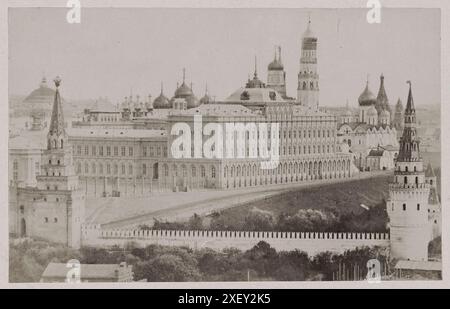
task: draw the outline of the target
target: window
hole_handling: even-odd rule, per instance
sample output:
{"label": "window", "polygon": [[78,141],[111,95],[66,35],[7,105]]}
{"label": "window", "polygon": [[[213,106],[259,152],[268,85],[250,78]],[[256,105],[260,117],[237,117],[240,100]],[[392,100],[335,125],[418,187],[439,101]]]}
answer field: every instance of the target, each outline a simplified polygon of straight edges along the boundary
{"label": "window", "polygon": [[54,221],[55,224],[56,222],[57,224],[58,220],[55,216]]}
{"label": "window", "polygon": [[192,176],[195,177],[196,177],[196,167],[194,166],[192,166]]}
{"label": "window", "polygon": [[404,184],[407,184],[407,176],[404,176]]}
{"label": "window", "polygon": [[24,207],[22,204],[20,207],[20,214],[24,214]]}
{"label": "window", "polygon": [[125,164],[122,164],[121,167],[121,174],[124,175],[125,175],[125,171],[126,173],[125,169],[126,171]]}
{"label": "window", "polygon": [[214,178],[215,178],[216,174],[216,171],[214,166],[212,167],[211,168],[211,177]]}
{"label": "window", "polygon": [[97,152],[96,154],[96,147],[94,144],[91,149],[92,155],[92,156],[96,156]]}
{"label": "window", "polygon": [[203,166],[201,166],[201,177],[204,178],[205,176],[205,167]]}
{"label": "window", "polygon": [[130,164],[128,168],[128,174],[131,175],[133,174],[133,166]]}
{"label": "window", "polygon": [[131,147],[129,147],[129,156],[133,156],[133,148]]}
{"label": "window", "polygon": [[87,157],[89,154],[89,148],[86,144],[84,153]]}
{"label": "window", "polygon": [[126,155],[126,148],[122,146],[121,149],[121,155],[124,156]]}
{"label": "window", "polygon": [[85,163],[84,168],[84,170],[86,174],[89,173],[89,168],[87,163]]}
{"label": "window", "polygon": [[103,148],[103,146],[99,146],[99,155],[102,156],[104,155]]}
{"label": "window", "polygon": [[114,175],[118,175],[118,165],[116,164],[114,164],[114,170],[113,168]]}
{"label": "window", "polygon": [[48,217],[45,217],[44,220],[45,223],[48,223],[49,219],[48,221]]}
{"label": "window", "polygon": [[152,146],[150,146],[150,150],[149,153],[150,151],[150,156],[153,157],[154,157],[154,147]]}
{"label": "window", "polygon": [[417,204],[417,210],[420,211],[420,204]]}
{"label": "window", "polygon": [[106,148],[106,154],[107,156],[111,156],[111,148],[112,147],[108,146]]}
{"label": "window", "polygon": [[118,156],[118,148],[116,145],[114,148],[114,156]]}
{"label": "window", "polygon": [[145,175],[147,174],[147,169],[146,164],[143,164],[142,167],[142,174]]}
{"label": "window", "polygon": [[167,177],[169,173],[168,168],[167,164],[166,166],[165,164],[163,168],[164,170],[164,176]]}
{"label": "window", "polygon": [[403,211],[406,211],[406,204],[404,202],[403,207]]}
{"label": "window", "polygon": [[106,168],[106,173],[109,174],[111,173],[111,167],[109,163],[107,163]]}
{"label": "window", "polygon": [[143,146],[143,156],[146,157],[147,155],[147,147],[145,146]]}
{"label": "window", "polygon": [[91,168],[93,174],[97,173],[96,172],[96,164],[94,163],[92,163]]}
{"label": "window", "polygon": [[161,147],[158,146],[157,149],[157,155],[158,157],[161,156]]}
{"label": "window", "polygon": [[77,173],[80,174],[81,174],[81,164],[79,161],[77,164]]}
{"label": "window", "polygon": [[99,165],[99,173],[102,174],[103,174],[103,165],[101,162]]}

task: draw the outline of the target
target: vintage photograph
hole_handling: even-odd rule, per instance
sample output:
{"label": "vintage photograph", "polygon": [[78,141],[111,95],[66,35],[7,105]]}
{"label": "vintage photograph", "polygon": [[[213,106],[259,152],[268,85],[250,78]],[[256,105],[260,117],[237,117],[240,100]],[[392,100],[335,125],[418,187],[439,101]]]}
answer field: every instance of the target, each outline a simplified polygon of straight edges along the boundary
{"label": "vintage photograph", "polygon": [[144,8],[10,7],[8,11],[8,92],[9,116],[8,165],[9,283],[175,282],[352,281],[442,280],[441,227],[441,12],[439,8],[355,8]]}

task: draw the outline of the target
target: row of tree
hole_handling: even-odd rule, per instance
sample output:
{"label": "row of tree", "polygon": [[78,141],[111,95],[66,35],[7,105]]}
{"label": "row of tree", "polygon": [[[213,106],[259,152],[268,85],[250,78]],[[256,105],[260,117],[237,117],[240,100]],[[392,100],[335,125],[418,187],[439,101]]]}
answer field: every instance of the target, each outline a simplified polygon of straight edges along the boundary
{"label": "row of tree", "polygon": [[185,247],[179,247],[152,245],[140,249],[131,243],[125,249],[117,248],[108,249],[96,248],[83,248],[79,251],[69,249],[61,245],[40,241],[28,241],[10,244],[10,282],[34,282],[39,281],[41,275],[48,263],[53,262],[65,263],[71,259],[77,259],[82,263],[92,264],[119,263],[124,261],[133,266],[135,280],[145,279],[150,282],[171,281],[221,281],[274,280],[278,281],[333,280],[333,273],[339,272],[339,265],[349,265],[356,267],[367,273],[367,261],[376,257],[381,263],[386,261],[386,253],[384,249],[372,248],[364,248],[348,251],[343,254],[334,254],[327,252],[311,257],[299,250],[278,252],[267,243],[261,242],[248,251],[242,251],[232,248],[218,252],[206,248],[195,250]]}

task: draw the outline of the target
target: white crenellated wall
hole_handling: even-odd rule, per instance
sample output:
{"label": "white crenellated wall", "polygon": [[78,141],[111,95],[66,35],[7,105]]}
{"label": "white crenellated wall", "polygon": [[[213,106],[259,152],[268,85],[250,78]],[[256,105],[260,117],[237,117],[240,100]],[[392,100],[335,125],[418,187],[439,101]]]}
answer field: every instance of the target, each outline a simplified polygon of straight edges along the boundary
{"label": "white crenellated wall", "polygon": [[82,246],[88,246],[107,247],[116,245],[123,246],[132,242],[143,247],[152,244],[175,246],[186,246],[196,249],[207,247],[216,250],[221,250],[231,246],[244,251],[250,249],[260,241],[265,241],[278,251],[289,251],[297,249],[305,252],[312,256],[321,252],[330,251],[336,253],[342,253],[346,250],[367,246],[372,246],[389,247],[389,233],[337,233],[315,232],[261,232],[239,231],[204,231],[162,230],[137,230],[104,229],[99,225],[88,225],[82,227]]}

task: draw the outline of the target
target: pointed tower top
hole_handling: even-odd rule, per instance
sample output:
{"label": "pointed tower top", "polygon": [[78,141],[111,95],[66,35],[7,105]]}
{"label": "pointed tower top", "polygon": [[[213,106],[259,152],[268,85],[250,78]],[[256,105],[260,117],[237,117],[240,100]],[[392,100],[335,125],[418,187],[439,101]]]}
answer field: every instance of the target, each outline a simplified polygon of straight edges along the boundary
{"label": "pointed tower top", "polygon": [[61,79],[58,75],[54,80],[55,86],[56,86],[56,90],[54,100],[48,135],[60,135],[65,134],[64,121],[62,106],[61,99],[59,91],[59,87],[61,83]]}
{"label": "pointed tower top", "polygon": [[436,177],[436,176],[432,167],[431,163],[428,163],[427,167],[425,171],[425,177]]}
{"label": "pointed tower top", "polygon": [[163,83],[161,80],[161,88],[160,93],[162,96],[163,92]]}
{"label": "pointed tower top", "polygon": [[412,84],[410,80],[407,81],[407,82],[409,85],[409,91],[408,96],[407,103],[405,111],[405,113],[410,113],[415,111],[414,104],[414,102],[412,94]]}
{"label": "pointed tower top", "polygon": [[281,64],[281,47],[279,44],[278,49],[278,60]]}
{"label": "pointed tower top", "polygon": [[254,69],[254,77],[257,78],[257,57],[255,54],[254,59],[255,59],[254,63],[255,61],[254,66],[255,66]]}
{"label": "pointed tower top", "polygon": [[185,76],[186,70],[187,69],[183,68],[183,85],[185,82]]}

